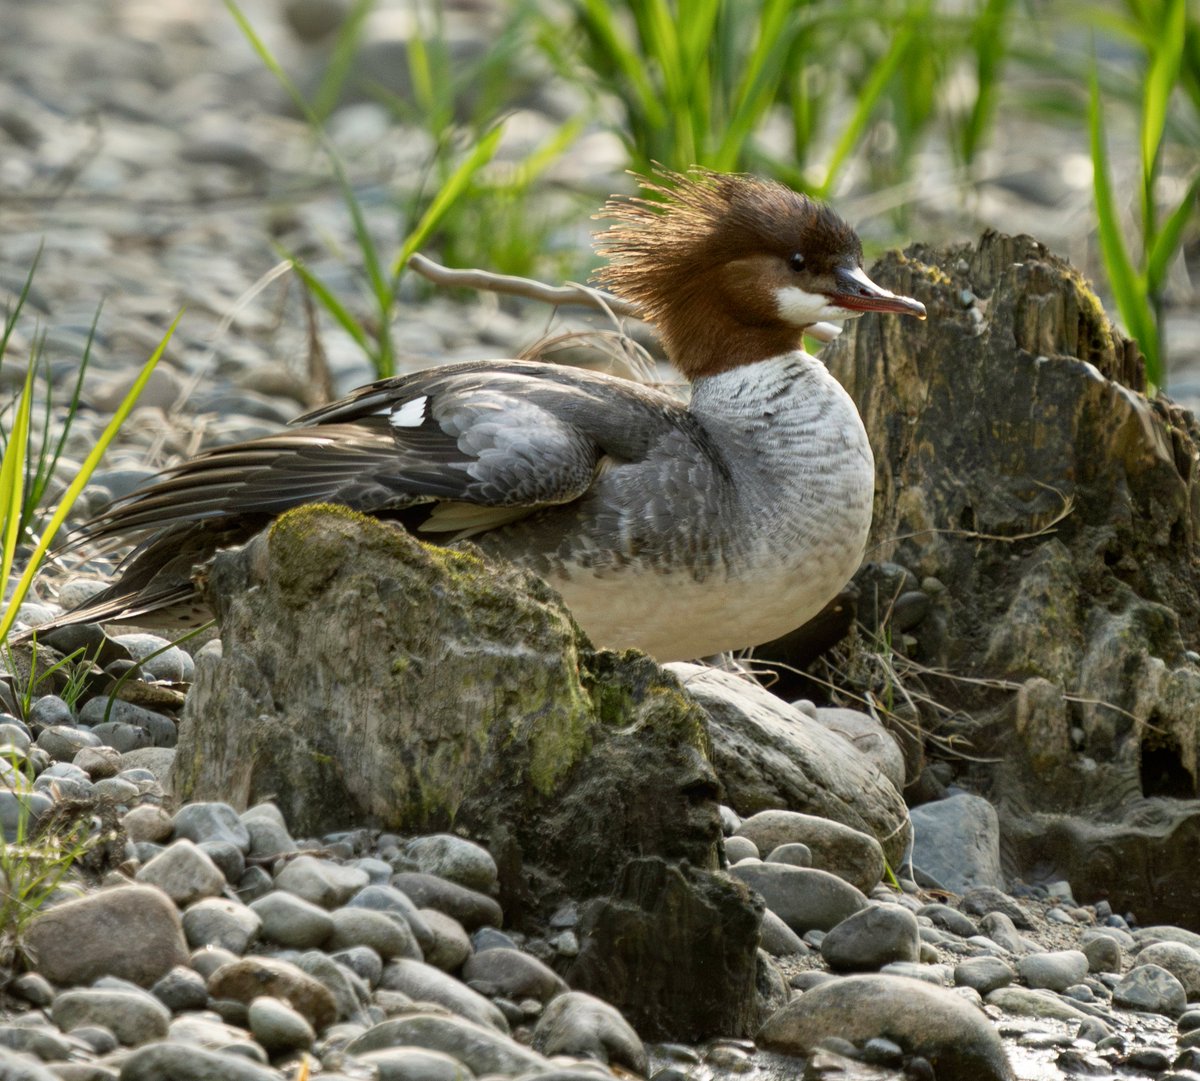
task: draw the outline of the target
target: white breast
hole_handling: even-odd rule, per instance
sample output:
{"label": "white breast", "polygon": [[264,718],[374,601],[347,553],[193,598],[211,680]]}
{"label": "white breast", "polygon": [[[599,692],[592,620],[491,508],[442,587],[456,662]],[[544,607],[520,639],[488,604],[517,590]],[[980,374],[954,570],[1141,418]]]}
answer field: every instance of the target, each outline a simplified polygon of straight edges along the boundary
{"label": "white breast", "polygon": [[635,561],[600,573],[587,566],[564,564],[548,577],[596,644],[616,648],[635,646],[663,661],[693,658],[761,643],[794,629],[816,615],[844,586],[861,562],[870,525],[874,482],[873,459],[863,426],[852,400],[818,360],[798,353],[705,379],[695,386],[691,407],[723,454],[730,480],[715,468],[710,483],[732,485],[731,517],[719,521],[703,520],[704,509],[714,504],[698,492],[693,503],[678,508],[684,527],[718,534],[724,558],[720,570],[697,577],[692,568]]}

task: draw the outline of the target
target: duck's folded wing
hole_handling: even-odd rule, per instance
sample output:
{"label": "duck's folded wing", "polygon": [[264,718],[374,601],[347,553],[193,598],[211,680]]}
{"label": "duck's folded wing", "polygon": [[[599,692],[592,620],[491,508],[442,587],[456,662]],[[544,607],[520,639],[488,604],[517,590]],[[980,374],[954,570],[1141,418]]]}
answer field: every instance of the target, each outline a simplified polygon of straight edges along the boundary
{"label": "duck's folded wing", "polygon": [[[214,449],[168,470],[160,481],[131,495],[86,525],[72,543],[117,538],[134,541],[185,523],[204,524],[219,532],[237,518],[260,524],[295,505],[331,501],[374,515],[439,501],[502,509],[504,513],[463,512],[463,528],[476,532],[513,519],[516,509],[531,510],[576,499],[589,488],[602,457],[637,454],[652,441],[647,431],[666,423],[655,407],[636,396],[628,403],[613,403],[610,379],[594,387],[586,380],[531,380],[526,372],[505,373],[469,366],[447,376],[444,369],[382,384],[310,417],[310,424],[254,440]],[[432,529],[458,529],[447,507]]]}

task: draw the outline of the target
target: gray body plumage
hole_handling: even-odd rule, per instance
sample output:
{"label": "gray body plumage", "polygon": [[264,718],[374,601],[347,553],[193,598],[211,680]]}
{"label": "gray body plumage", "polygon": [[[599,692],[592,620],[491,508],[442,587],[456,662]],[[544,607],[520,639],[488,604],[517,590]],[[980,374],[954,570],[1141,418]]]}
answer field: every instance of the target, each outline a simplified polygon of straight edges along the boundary
{"label": "gray body plumage", "polygon": [[133,537],[143,541],[120,580],[78,617],[152,622],[155,609],[196,605],[189,570],[218,547],[244,540],[285,508],[324,500],[400,521],[421,536],[444,543],[468,536],[487,552],[529,567],[556,586],[597,645],[640,646],[661,660],[699,656],[766,640],[809,619],[838,591],[860,561],[871,512],[873,469],[867,438],[851,400],[816,359],[797,352],[695,381],[688,406],[662,392],[608,376],[558,366],[516,361],[453,365],[375,384],[302,419],[290,431],[228,448],[218,448],[182,465],[90,526],[88,538]]}

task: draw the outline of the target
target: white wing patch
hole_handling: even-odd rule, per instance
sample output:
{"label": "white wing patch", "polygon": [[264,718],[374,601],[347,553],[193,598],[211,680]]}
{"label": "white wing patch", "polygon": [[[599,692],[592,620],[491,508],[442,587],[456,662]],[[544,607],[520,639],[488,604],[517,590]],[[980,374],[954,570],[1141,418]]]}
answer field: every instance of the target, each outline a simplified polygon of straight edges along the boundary
{"label": "white wing patch", "polygon": [[419,396],[406,402],[390,416],[389,423],[394,427],[419,427],[424,423],[426,407],[428,400],[428,396]]}

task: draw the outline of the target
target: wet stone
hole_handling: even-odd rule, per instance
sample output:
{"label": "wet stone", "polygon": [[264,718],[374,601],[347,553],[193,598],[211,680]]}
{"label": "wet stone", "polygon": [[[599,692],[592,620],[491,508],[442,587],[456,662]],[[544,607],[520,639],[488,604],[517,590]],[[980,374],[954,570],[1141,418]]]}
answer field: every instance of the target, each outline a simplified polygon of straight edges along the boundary
{"label": "wet stone", "polygon": [[282,891],[277,891],[267,894],[250,905],[250,910],[261,920],[261,933],[264,938],[282,945],[300,949],[323,945],[333,933],[334,921],[325,909],[298,896]]}
{"label": "wet stone", "polygon": [[394,876],[392,886],[406,894],[418,908],[433,908],[454,918],[469,931],[484,925],[499,926],[503,921],[503,915],[499,905],[490,897],[452,882],[421,872],[401,872]]}
{"label": "wet stone", "polygon": [[262,922],[258,914],[243,904],[219,897],[214,897],[196,902],[186,909],[182,917],[183,928],[189,947],[194,949],[206,946],[217,946],[239,955],[244,954],[251,944],[257,939],[262,927]]}
{"label": "wet stone", "polygon": [[413,839],[405,848],[405,855],[415,863],[419,871],[446,879],[469,889],[487,894],[494,892],[497,886],[498,872],[494,859],[488,851],[478,844],[451,834],[435,834]]}
{"label": "wet stone", "polygon": [[506,949],[494,949],[475,954],[468,958],[463,968],[462,977],[466,983],[488,997],[502,996],[514,1000],[531,998],[544,1002],[567,991],[567,985],[560,976],[542,962],[523,952]]}
{"label": "wet stone", "polygon": [[176,813],[174,821],[175,835],[199,843],[212,840],[228,841],[236,846],[245,853],[249,846],[249,834],[234,809],[227,804],[210,802],[186,804]]}
{"label": "wet stone", "polygon": [[55,761],[70,763],[81,749],[89,747],[94,748],[101,745],[101,739],[88,729],[75,727],[69,724],[59,724],[43,729],[35,741],[34,746],[44,751]]}
{"label": "wet stone", "polygon": [[248,1025],[256,1040],[270,1055],[311,1048],[315,1040],[315,1034],[310,1024],[302,1015],[278,998],[265,995],[251,1000],[248,1010]]}
{"label": "wet stone", "polygon": [[183,907],[200,898],[219,895],[225,886],[225,877],[211,859],[190,840],[180,839],[173,842],[140,869],[136,875],[136,881],[162,889],[178,906]]}
{"label": "wet stone", "polygon": [[1083,980],[1089,970],[1086,956],[1078,949],[1033,954],[1020,958],[1018,962],[1018,972],[1022,980],[1031,988],[1042,988],[1062,992],[1068,987]]}
{"label": "wet stone", "polygon": [[760,860],[760,854],[756,845],[747,838],[735,836],[724,839],[725,856],[730,864],[735,864],[743,860]]}
{"label": "wet stone", "polygon": [[368,885],[367,875],[360,870],[308,856],[301,856],[288,862],[275,878],[276,889],[285,891],[325,909],[335,908],[345,904],[360,890]]}
{"label": "wet stone", "polygon": [[368,946],[385,961],[397,957],[405,957],[422,961],[423,955],[407,922],[393,918],[387,914],[369,909],[348,907],[338,909],[331,913],[332,931],[326,948],[333,950],[357,946]]}
{"label": "wet stone", "polygon": [[[420,915],[430,931],[432,940],[425,950],[423,960],[444,971],[453,972],[459,969],[472,952],[472,940],[459,922],[451,917],[432,909],[421,909]],[[511,948],[516,948],[511,939],[497,932],[498,936]],[[475,936],[485,935],[489,929],[480,929]]]}
{"label": "wet stone", "polygon": [[1177,1017],[1185,1011],[1187,1001],[1186,992],[1178,979],[1164,968],[1153,964],[1137,965],[1123,976],[1113,989],[1113,1004],[1125,1008]]}
{"label": "wet stone", "polygon": [[999,987],[1007,986],[1015,981],[1016,973],[1009,965],[999,958],[991,957],[979,957],[966,960],[956,966],[954,970],[954,979],[956,986],[970,987],[984,996]]}
{"label": "wet stone", "polygon": [[1122,967],[1122,954],[1120,946],[1112,937],[1101,934],[1089,934],[1082,940],[1082,950],[1087,959],[1089,972],[1095,973],[1104,972],[1120,972]]}
{"label": "wet stone", "polygon": [[593,996],[577,991],[570,991],[555,998],[546,1007],[534,1030],[532,1042],[534,1048],[546,1056],[563,1055],[582,1056],[625,1068],[640,1076],[645,1076],[647,1071],[647,1055],[641,1039],[615,1007]]}
{"label": "wet stone", "polygon": [[898,905],[886,904],[873,904],[846,918],[829,931],[822,941],[820,948],[822,956],[834,971],[875,971],[890,963],[901,961],[916,962],[919,958],[918,920],[910,911]]}
{"label": "wet stone", "polygon": [[204,1009],[207,1003],[208,993],[204,978],[193,969],[183,966],[176,966],[153,985],[149,991],[174,1013]]}
{"label": "wet stone", "polygon": [[103,990],[89,989],[67,991],[57,996],[52,1008],[52,1016],[55,1024],[65,1031],[86,1024],[97,1024],[105,1026],[126,1046],[135,1046],[166,1035],[171,1015],[164,1005],[148,993],[119,990]]}

